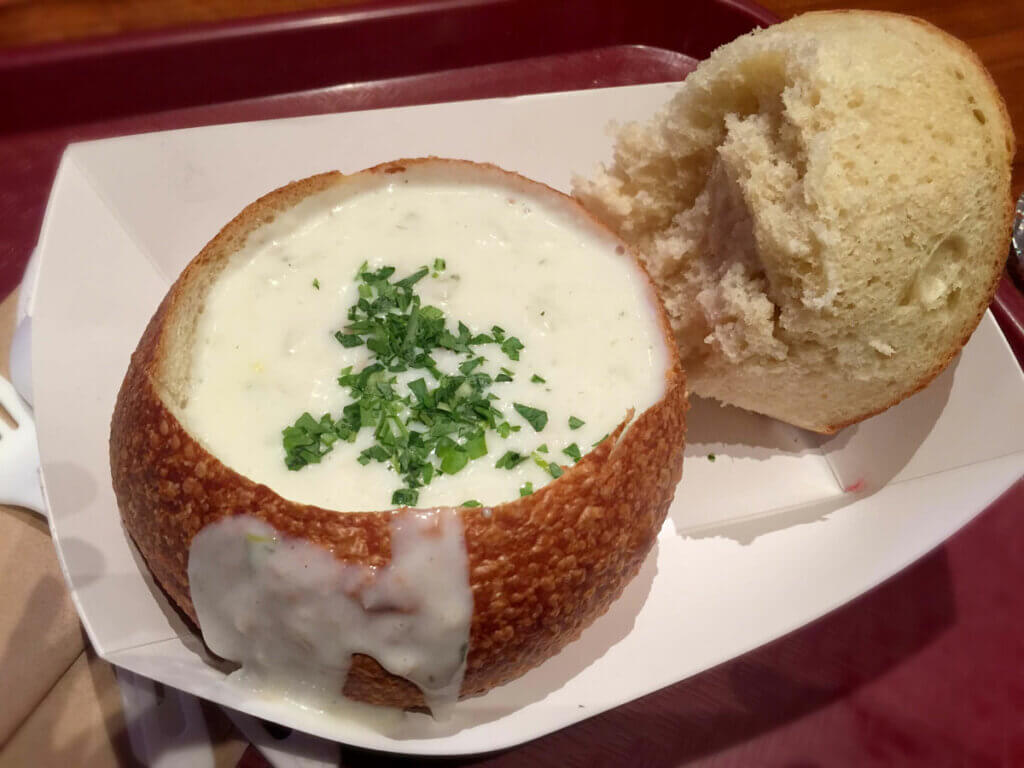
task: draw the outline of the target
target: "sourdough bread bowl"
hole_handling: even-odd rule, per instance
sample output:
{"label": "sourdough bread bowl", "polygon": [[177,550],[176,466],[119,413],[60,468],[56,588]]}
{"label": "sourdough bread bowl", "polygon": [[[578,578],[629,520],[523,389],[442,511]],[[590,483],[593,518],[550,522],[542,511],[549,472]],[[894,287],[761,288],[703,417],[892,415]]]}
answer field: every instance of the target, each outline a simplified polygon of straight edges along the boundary
{"label": "sourdough bread bowl", "polygon": [[[684,376],[665,312],[643,267],[618,239],[564,194],[493,166],[432,158],[390,162],[355,174],[327,173],[290,184],[249,205],[192,260],[157,308],[131,360],[113,412],[110,439],[111,476],[124,526],[161,587],[199,628],[215,653],[210,627],[226,617],[205,618],[196,585],[196,541],[212,542],[209,531],[225,531],[228,521],[249,521],[240,563],[256,571],[265,557],[263,530],[288,551],[327,553],[354,580],[346,592],[369,618],[416,616],[418,597],[404,591],[382,608],[364,596],[367,585],[390,577],[398,521],[420,520],[458,534],[453,579],[464,581],[472,602],[454,695],[475,696],[522,674],[557,652],[607,609],[637,571],[655,541],[681,474],[687,402]],[[555,459],[554,420],[581,434],[587,429],[571,410],[587,399],[583,391],[559,414],[550,408],[552,427],[538,422],[534,408],[502,436],[487,432],[492,451],[469,465],[494,465],[508,439],[547,440],[533,452],[533,463],[518,455],[514,472],[547,471],[547,484],[515,483],[502,498],[468,499],[456,488],[421,502],[457,474],[442,470],[414,487],[421,503],[391,504],[391,491],[360,508],[334,508],[279,493],[261,470],[247,475],[245,450],[226,459],[217,453],[218,432],[231,430],[230,422],[201,426],[194,409],[212,369],[202,369],[201,348],[209,346],[210,313],[248,264],[273,257],[290,233],[315,229],[305,219],[328,220],[350,202],[401,193],[404,188],[435,185],[446,195],[476,185],[502,205],[523,207],[518,222],[549,214],[567,222],[574,239],[594,242],[614,269],[614,292],[625,292],[621,275],[628,275],[639,303],[633,314],[649,313],[650,349],[642,354],[660,360],[650,401],[589,415],[595,430],[603,419],[609,434]],[[548,371],[532,370],[531,343],[559,330],[545,319],[520,356],[515,346],[498,348],[497,333],[457,359],[475,373],[498,363],[524,385],[555,391],[558,379],[585,368],[584,345],[557,351],[570,365]],[[411,676],[391,674],[368,652],[356,649],[339,682],[350,699],[397,707],[437,706]],[[283,476],[282,484],[336,466],[346,450],[364,447],[354,435],[318,449],[334,453]],[[418,274],[425,291],[458,285],[455,260],[434,259],[433,275]],[[538,280],[525,262],[505,275],[513,299]],[[378,263],[344,273],[392,289]],[[346,302],[338,300],[322,322],[344,336]],[[332,289],[323,273],[312,281],[301,277],[308,295],[322,302]],[[367,351],[351,334],[339,344],[325,331],[338,353]],[[396,238],[408,222],[389,208],[374,221],[393,221]],[[445,197],[428,224],[441,228],[452,201]],[[276,306],[269,299],[250,308],[253,325]],[[279,463],[284,463],[281,423],[270,421]],[[589,318],[591,343],[604,343],[600,316]],[[596,290],[597,275],[577,274],[584,295]],[[230,415],[233,398],[220,392],[211,402]],[[248,342],[241,339],[212,355],[216,360]],[[477,363],[472,355],[486,348],[496,361]],[[388,462],[366,459],[367,468],[387,472]],[[278,600],[302,602],[300,586]],[[353,296],[354,287],[336,286],[337,296]],[[258,625],[265,616],[227,620]],[[587,390],[607,388],[607,381],[590,381]],[[611,359],[629,359],[624,343]],[[540,319],[556,313],[554,304],[538,312]],[[318,642],[299,636],[296,647]],[[245,438],[257,454],[260,440]],[[473,278],[466,266],[462,288]],[[338,224],[341,238],[353,228]],[[556,287],[568,303],[570,290]],[[230,326],[232,311],[219,316]],[[208,580],[202,591],[218,591]],[[407,396],[406,411],[417,404]]]}
{"label": "sourdough bread bowl", "polygon": [[955,356],[976,327],[992,297],[1005,259],[1011,216],[1010,171],[1015,143],[1004,102],[976,55],[964,44],[920,19],[884,13],[845,11],[807,14],[742,37],[718,49],[685,80],[671,102],[652,121],[622,128],[610,163],[592,177],[576,181],[575,195],[641,253],[667,304],[692,392],[826,434],[882,411],[927,385]]}

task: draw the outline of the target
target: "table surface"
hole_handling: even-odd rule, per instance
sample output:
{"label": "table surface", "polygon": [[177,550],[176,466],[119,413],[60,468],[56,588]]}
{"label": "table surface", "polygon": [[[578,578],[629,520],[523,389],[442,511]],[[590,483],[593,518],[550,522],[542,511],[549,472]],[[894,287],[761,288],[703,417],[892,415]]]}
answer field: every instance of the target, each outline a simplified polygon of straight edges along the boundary
{"label": "table surface", "polygon": [[[1024,571],[1024,526],[1017,510],[1005,501],[992,507],[953,539],[875,590],[789,636],[682,683],[519,748],[481,758],[457,760],[456,764],[521,765],[871,766],[1024,766]],[[0,682],[6,705],[0,709],[0,766],[38,762],[43,751],[60,764],[115,765],[130,754],[111,671],[88,652],[42,525],[20,510],[0,509]],[[340,5],[331,0],[0,0],[0,48]],[[919,15],[968,42],[989,68],[1008,104],[1016,135],[1024,138],[1024,0],[870,0],[857,6]],[[263,765],[262,759],[210,713],[218,765]],[[765,0],[763,4],[782,17],[837,6],[826,0]],[[5,373],[15,296],[0,302],[0,373]],[[343,765],[396,764],[395,760],[344,749]],[[1013,173],[1015,196],[1024,191],[1024,160],[1018,158]],[[18,568],[22,579],[7,577]]]}

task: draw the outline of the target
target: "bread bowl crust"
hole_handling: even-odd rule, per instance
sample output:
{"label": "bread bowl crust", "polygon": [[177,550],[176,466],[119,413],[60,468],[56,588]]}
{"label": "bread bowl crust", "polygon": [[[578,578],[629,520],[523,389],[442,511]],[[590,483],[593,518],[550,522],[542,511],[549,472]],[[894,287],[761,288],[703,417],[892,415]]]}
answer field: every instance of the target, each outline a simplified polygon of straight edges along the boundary
{"label": "bread bowl crust", "polygon": [[[490,508],[461,509],[474,607],[462,697],[478,694],[520,675],[561,649],[606,610],[638,570],[654,542],[681,476],[687,402],[685,380],[667,317],[651,284],[669,357],[664,398],[631,421],[627,420],[576,465],[533,495]],[[113,485],[124,525],[159,584],[192,621],[198,623],[188,584],[188,552],[193,537],[204,527],[227,515],[248,514],[263,520],[287,536],[304,538],[327,549],[343,562],[382,566],[390,561],[389,511],[343,513],[292,502],[224,465],[185,430],[167,403],[174,387],[167,382],[180,373],[182,338],[197,296],[253,231],[310,195],[355,177],[333,172],[295,182],[263,196],[240,213],[191,262],[162,301],[139,342],[118,395],[111,425],[110,458]],[[404,707],[424,706],[422,694],[412,683],[388,673],[370,657],[355,656],[344,690],[349,697],[370,703]],[[389,162],[360,173],[397,173],[412,164],[447,162],[486,169],[565,197],[556,191],[491,166],[427,158]]]}
{"label": "bread bowl crust", "polygon": [[990,74],[978,54],[963,41],[924,19],[887,11],[837,9],[810,13],[807,16],[845,15],[872,16],[903,19],[918,25],[927,32],[936,36],[975,65],[978,71],[984,74],[983,81],[991,101],[1000,111],[1000,125],[1004,126],[1003,137],[1007,149],[1008,161],[1003,171],[1005,194],[1002,228],[1005,237],[992,245],[992,278],[983,296],[988,297],[978,305],[975,319],[965,327],[961,337],[951,343],[946,354],[928,371],[914,383],[901,395],[881,407],[825,426],[815,431],[825,434],[833,434],[841,429],[881,413],[927,387],[956,357],[976,330],[994,296],[1001,278],[1006,257],[1006,249],[1012,229],[1015,206],[1011,191],[1012,164],[1016,153],[1016,142],[1007,105]]}

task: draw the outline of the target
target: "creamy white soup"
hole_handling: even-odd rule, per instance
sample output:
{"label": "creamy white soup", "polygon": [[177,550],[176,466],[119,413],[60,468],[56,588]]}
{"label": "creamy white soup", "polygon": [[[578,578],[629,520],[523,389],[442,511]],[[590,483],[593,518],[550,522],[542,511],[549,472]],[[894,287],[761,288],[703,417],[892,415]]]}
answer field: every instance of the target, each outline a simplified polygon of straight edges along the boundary
{"label": "creamy white soup", "polygon": [[[505,184],[455,183],[430,178],[406,182],[406,176],[384,178],[354,194],[328,192],[302,204],[248,244],[211,289],[197,328],[189,399],[182,415],[187,428],[223,463],[292,500],[341,511],[383,511],[406,499],[408,506],[428,507],[476,502],[493,506],[542,487],[621,422],[632,408],[638,414],[663,396],[667,358],[651,289],[639,266],[616,243],[569,206],[522,196]],[[462,376],[462,370],[492,380],[481,394],[490,398],[496,429],[487,426],[463,465],[458,457],[443,468],[435,452],[429,483],[420,474],[411,485],[394,460],[395,446],[382,443],[376,421],[316,451],[326,451],[317,462],[290,469],[281,432],[307,412],[315,421],[343,419],[344,408],[360,398],[338,380],[343,369],[357,375],[379,357],[364,344],[344,346],[370,337],[349,331],[351,309],[369,289],[358,276],[391,267],[390,286],[427,268],[411,288],[421,305],[442,311],[448,331],[457,337],[460,322],[473,337],[500,335],[502,340],[472,345],[465,351],[429,349],[436,373]],[[420,405],[408,384],[421,379],[429,391],[439,383],[429,370],[413,367],[385,374],[396,398]],[[387,429],[427,432],[407,406]],[[469,441],[455,433],[457,449]]]}

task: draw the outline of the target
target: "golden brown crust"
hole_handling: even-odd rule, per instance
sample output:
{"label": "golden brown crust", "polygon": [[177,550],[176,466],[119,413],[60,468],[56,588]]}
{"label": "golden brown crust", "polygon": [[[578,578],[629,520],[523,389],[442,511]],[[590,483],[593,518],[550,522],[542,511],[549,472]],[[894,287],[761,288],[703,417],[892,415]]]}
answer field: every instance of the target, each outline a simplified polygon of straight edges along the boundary
{"label": "golden brown crust", "polygon": [[[561,477],[530,496],[491,509],[462,509],[474,610],[462,696],[478,694],[518,676],[558,651],[607,609],[638,570],[661,527],[681,475],[687,403],[684,376],[661,309],[667,347],[672,355],[664,397],[627,427],[626,423]],[[390,560],[389,512],[343,514],[287,500],[225,466],[189,435],[166,405],[157,386],[159,366],[168,360],[168,330],[207,277],[253,230],[308,195],[349,177],[326,174],[291,184],[256,201],[224,228],[184,271],[153,316],[133,356],[117,400],[111,424],[110,459],[114,489],[125,526],[160,585],[193,621],[198,621],[188,587],[188,552],[193,537],[205,526],[226,515],[246,514],[261,518],[287,536],[304,537],[350,563],[384,565]],[[423,706],[422,696],[415,686],[386,672],[370,657],[355,656],[346,685],[345,694],[362,701],[395,706]],[[410,164],[434,160],[404,160],[379,166],[369,172],[395,172]]]}
{"label": "golden brown crust", "polygon": [[980,323],[996,291],[1001,277],[1014,216],[1014,203],[1011,190],[1012,164],[1016,149],[1016,142],[1007,105],[990,74],[981,59],[973,49],[963,41],[924,19],[886,11],[842,10],[819,11],[808,15],[842,14],[873,15],[908,20],[919,25],[965,57],[983,75],[989,98],[1000,111],[1003,139],[1006,145],[1008,160],[1003,173],[1003,185],[1005,189],[1005,203],[1003,207],[1002,239],[996,239],[991,248],[992,268],[992,280],[983,296],[988,297],[979,305],[975,319],[965,327],[962,336],[950,346],[948,353],[902,395],[886,405],[837,423],[831,424],[817,431],[823,434],[833,434],[843,428],[881,413],[924,389],[947,367],[966,344]]}

